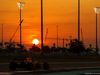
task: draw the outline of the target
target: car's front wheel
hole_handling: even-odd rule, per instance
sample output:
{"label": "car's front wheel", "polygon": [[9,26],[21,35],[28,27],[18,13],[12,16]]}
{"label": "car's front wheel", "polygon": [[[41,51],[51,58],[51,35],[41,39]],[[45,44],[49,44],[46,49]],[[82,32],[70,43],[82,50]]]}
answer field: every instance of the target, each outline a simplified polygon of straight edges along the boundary
{"label": "car's front wheel", "polygon": [[26,69],[28,70],[32,70],[33,68],[33,64],[30,62],[29,61],[26,65]]}

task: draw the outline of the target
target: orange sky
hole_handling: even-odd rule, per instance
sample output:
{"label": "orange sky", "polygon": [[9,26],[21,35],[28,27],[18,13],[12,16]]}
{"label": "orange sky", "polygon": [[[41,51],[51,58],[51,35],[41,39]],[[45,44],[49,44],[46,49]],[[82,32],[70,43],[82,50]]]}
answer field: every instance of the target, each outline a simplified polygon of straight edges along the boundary
{"label": "orange sky", "polygon": [[[25,2],[25,5],[22,11],[22,19],[24,19],[23,23],[22,24],[22,42],[25,46],[29,47],[33,39],[37,38],[37,39],[41,40],[41,20],[40,15],[41,17],[40,10],[40,0],[0,0],[0,23],[4,22],[4,41],[9,41],[12,36],[17,28],[19,24],[19,9],[17,5],[17,2],[21,2],[19,1]],[[68,39],[71,37],[69,37],[71,34],[72,38],[77,38],[78,27],[77,14],[77,1],[79,0],[43,0],[44,2],[44,39],[46,34],[46,30],[48,27],[48,38],[56,38],[57,34],[57,25],[59,26],[58,29],[58,34],[59,38],[64,38]],[[95,13],[93,9],[93,7],[100,7],[100,0],[81,0],[81,27],[83,31],[84,41],[86,47],[88,47],[90,43],[93,47],[95,47]],[[99,31],[100,25],[100,15],[98,15],[98,44],[100,49],[100,29]],[[52,40],[48,39],[47,42],[48,45],[51,46],[54,44],[52,43],[56,43],[56,40]],[[18,31],[13,39],[15,41],[19,42],[19,29]],[[62,47],[62,40],[59,40],[59,46]],[[0,29],[1,30],[1,24],[0,26]],[[68,43],[66,40],[65,43]],[[1,37],[0,36],[0,41],[1,39]],[[0,34],[1,36],[1,31]],[[45,44],[45,39],[44,42]]]}

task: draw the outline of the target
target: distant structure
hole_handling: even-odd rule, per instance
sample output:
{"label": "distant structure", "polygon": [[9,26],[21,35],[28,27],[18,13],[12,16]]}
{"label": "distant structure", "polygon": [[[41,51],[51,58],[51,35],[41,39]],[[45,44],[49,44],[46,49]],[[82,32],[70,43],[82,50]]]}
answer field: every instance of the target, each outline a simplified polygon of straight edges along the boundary
{"label": "distant structure", "polygon": [[[63,49],[64,47],[64,40],[68,41],[69,40],[71,39],[59,38],[58,39],[58,40],[62,40],[63,42]],[[56,40],[58,38],[48,38],[46,39],[51,39]],[[57,46],[57,48],[58,48],[58,47]]]}
{"label": "distant structure", "polygon": [[84,44],[83,32],[81,27],[81,31],[82,41]]}
{"label": "distant structure", "polygon": [[1,23],[2,27],[2,49],[3,47],[3,24],[5,23]]}
{"label": "distant structure", "polygon": [[46,34],[45,40],[45,44],[46,46],[46,42],[48,33],[48,29],[47,27]]}
{"label": "distant structure", "polygon": [[58,47],[58,28],[59,26],[57,24],[56,28],[57,26],[57,49]]}
{"label": "distant structure", "polygon": [[11,38],[10,37],[10,42],[11,42],[15,35],[19,28],[19,25],[18,27]]}

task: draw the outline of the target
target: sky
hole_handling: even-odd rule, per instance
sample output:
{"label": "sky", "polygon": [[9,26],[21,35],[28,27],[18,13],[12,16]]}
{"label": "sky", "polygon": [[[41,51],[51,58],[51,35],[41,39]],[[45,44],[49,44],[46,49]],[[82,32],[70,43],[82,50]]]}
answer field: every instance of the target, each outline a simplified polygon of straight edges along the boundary
{"label": "sky", "polygon": [[[41,41],[41,0],[0,0],[0,23],[4,23],[3,28],[4,38],[4,42],[9,42],[14,33],[19,25],[20,20],[20,16],[19,9],[17,3],[18,2],[25,2],[25,4],[22,10],[22,17],[23,21],[22,26],[22,44],[23,44],[28,48],[32,46],[32,40],[35,39],[39,39],[37,40]],[[78,36],[78,0],[43,0],[43,30],[44,28],[43,32],[44,44],[46,45],[53,46],[53,44],[54,42],[57,46],[57,40],[53,39],[47,39],[45,44],[45,40],[47,28],[48,28],[48,31],[47,38],[57,38],[57,27],[56,27],[58,24],[58,38],[70,39],[70,37],[71,35],[73,39],[76,39]],[[92,44],[92,47],[95,48],[96,32],[96,15],[93,8],[96,7],[100,7],[100,0],[80,0],[80,25],[81,25],[80,29],[82,28],[84,42],[84,46],[85,44],[86,48],[89,47],[89,44]],[[100,25],[100,16],[98,13],[98,45],[100,49],[100,29],[99,31]],[[12,41],[19,42],[20,39],[19,38],[20,34],[19,29],[16,34],[12,40]],[[61,47],[63,46],[63,40],[58,40],[58,46]],[[64,43],[66,44],[70,42],[65,40]],[[2,41],[2,36],[0,36],[0,41]],[[2,29],[2,26],[0,24],[0,30]],[[2,31],[1,31],[0,31],[0,35],[2,35]],[[40,42],[38,46],[40,47]],[[81,39],[82,41],[82,37],[81,35]]]}

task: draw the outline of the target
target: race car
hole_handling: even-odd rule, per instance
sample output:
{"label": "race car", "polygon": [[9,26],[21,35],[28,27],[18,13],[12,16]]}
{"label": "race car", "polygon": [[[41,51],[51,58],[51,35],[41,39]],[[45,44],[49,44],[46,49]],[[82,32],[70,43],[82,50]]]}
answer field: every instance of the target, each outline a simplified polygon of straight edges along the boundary
{"label": "race car", "polygon": [[21,59],[23,58],[18,59],[20,58],[15,58],[10,62],[9,67],[10,70],[16,70],[16,68],[24,68],[28,70],[32,70],[35,69],[33,70],[37,69],[41,69],[48,70],[49,68],[49,64],[46,62],[45,62],[41,64],[37,61],[32,62],[32,59],[29,57],[25,58]]}

